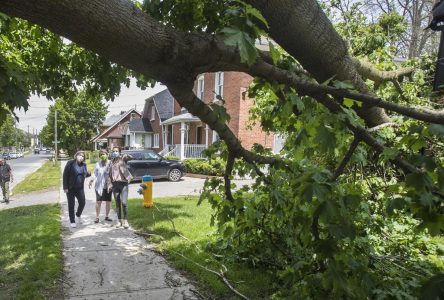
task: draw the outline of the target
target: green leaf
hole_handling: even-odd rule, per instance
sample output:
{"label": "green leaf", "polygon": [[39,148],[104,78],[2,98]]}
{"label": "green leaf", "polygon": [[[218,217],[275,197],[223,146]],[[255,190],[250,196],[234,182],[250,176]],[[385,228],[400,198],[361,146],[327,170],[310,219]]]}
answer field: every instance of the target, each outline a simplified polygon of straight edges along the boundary
{"label": "green leaf", "polygon": [[254,41],[247,33],[240,30],[236,28],[230,28],[226,27],[221,31],[224,35],[224,43],[230,46],[238,47],[240,53],[241,61],[246,63],[250,66],[256,61],[257,55],[257,50],[255,46]]}
{"label": "green leaf", "polygon": [[433,135],[440,137],[444,137],[444,125],[436,124],[432,124],[428,126],[429,132]]}
{"label": "green leaf", "polygon": [[419,230],[423,230],[423,229],[427,228],[430,234],[430,235],[435,236],[439,235],[443,230],[444,232],[444,216],[440,215],[441,216],[433,215],[427,219],[424,220],[418,227]]}
{"label": "green leaf", "polygon": [[316,132],[316,136],[315,140],[318,144],[321,151],[326,152],[335,148],[336,144],[336,138],[334,133],[329,130],[326,126],[322,125],[323,126],[318,127]]}
{"label": "green leaf", "polygon": [[268,28],[269,26],[267,21],[263,16],[261,12],[255,8],[247,4],[246,9],[247,14],[248,14],[254,17],[258,20],[264,25]]}
{"label": "green leaf", "polygon": [[362,102],[357,101],[349,98],[344,98],[343,103],[343,105],[349,108],[350,108],[354,105],[359,106],[357,107],[362,107]]}
{"label": "green leaf", "polygon": [[403,209],[406,205],[407,203],[404,198],[398,197],[395,198],[390,200],[389,200],[387,205],[386,210],[388,214],[393,214],[394,210],[399,210]]}
{"label": "green leaf", "polygon": [[274,43],[269,42],[269,45],[270,55],[275,65],[279,62],[280,54],[276,47],[272,44]]}
{"label": "green leaf", "polygon": [[399,154],[399,150],[395,148],[385,148],[382,153],[381,155],[384,160],[389,160],[393,159]]}
{"label": "green leaf", "polygon": [[431,179],[427,174],[421,173],[411,173],[406,176],[406,184],[411,187],[412,187],[418,191],[422,191],[426,189],[426,187],[430,187],[434,184],[433,183]]}

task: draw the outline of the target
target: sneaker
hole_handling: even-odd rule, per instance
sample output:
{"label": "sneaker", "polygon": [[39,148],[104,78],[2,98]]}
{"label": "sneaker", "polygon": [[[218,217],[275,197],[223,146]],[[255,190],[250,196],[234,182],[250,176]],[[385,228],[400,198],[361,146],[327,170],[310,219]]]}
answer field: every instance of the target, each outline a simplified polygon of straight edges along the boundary
{"label": "sneaker", "polygon": [[77,217],[76,215],[77,223],[79,224],[83,224],[82,218],[81,217]]}
{"label": "sneaker", "polygon": [[129,228],[129,225],[127,220],[125,219],[122,221],[122,225],[125,229]]}
{"label": "sneaker", "polygon": [[70,225],[72,228],[76,228],[77,227],[76,223],[70,223]]}
{"label": "sneaker", "polygon": [[122,227],[123,225],[123,220],[119,219],[116,224],[115,227],[118,228]]}
{"label": "sneaker", "polygon": [[99,218],[96,218],[94,222],[95,223],[99,223]]}

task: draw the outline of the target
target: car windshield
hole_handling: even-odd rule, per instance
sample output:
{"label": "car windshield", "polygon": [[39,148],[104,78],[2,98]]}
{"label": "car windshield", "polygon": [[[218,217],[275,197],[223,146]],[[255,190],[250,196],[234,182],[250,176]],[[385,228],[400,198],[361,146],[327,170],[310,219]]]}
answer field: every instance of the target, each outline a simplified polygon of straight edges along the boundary
{"label": "car windshield", "polygon": [[144,159],[147,160],[156,160],[160,159],[160,156],[153,152],[148,152],[144,153]]}

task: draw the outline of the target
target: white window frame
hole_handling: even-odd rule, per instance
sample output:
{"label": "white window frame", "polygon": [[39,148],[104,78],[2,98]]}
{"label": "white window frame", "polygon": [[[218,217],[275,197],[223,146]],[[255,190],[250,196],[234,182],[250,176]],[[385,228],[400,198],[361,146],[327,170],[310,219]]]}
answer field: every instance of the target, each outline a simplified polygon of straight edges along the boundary
{"label": "white window frame", "polygon": [[160,139],[160,135],[159,133],[155,133],[153,136],[153,148],[159,148]]}
{"label": "white window frame", "polygon": [[223,94],[224,78],[224,72],[216,72],[215,75],[215,85],[214,90],[215,88],[215,94],[214,99],[217,100],[216,96],[220,96],[220,98],[223,98]]}
{"label": "white window frame", "polygon": [[156,119],[155,118],[156,111],[154,103],[151,108],[151,116],[150,120],[152,121]]}
{"label": "white window frame", "polygon": [[202,75],[198,77],[197,82],[197,97],[202,101],[204,101],[204,76]]}

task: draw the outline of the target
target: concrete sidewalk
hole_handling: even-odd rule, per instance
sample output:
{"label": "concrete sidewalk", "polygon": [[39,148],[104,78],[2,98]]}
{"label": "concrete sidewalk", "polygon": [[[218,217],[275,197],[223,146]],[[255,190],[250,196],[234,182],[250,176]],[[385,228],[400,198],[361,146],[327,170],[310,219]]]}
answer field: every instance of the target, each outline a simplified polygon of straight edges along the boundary
{"label": "concrete sidewalk", "polygon": [[59,188],[53,189],[26,194],[12,195],[10,197],[10,201],[8,204],[0,203],[0,210],[8,209],[16,207],[35,205],[42,204],[50,204],[55,203],[53,204],[59,203]]}
{"label": "concrete sidewalk", "polygon": [[[137,235],[130,229],[115,228],[116,215],[113,210],[110,215],[114,222],[103,222],[103,212],[99,223],[94,223],[95,215],[95,198],[94,189],[88,189],[87,182],[85,187],[86,199],[86,205],[82,217],[84,222],[76,228],[70,228],[69,223],[67,200],[62,188],[60,188],[60,201],[62,213],[62,218],[64,266],[64,274],[67,279],[64,285],[65,299],[199,299],[193,291],[197,290],[190,282],[175,270],[169,266],[163,257],[154,251],[144,238]],[[64,167],[66,162],[62,162],[62,171]],[[102,203],[102,212],[106,209]],[[130,189],[137,188],[133,184]]]}

